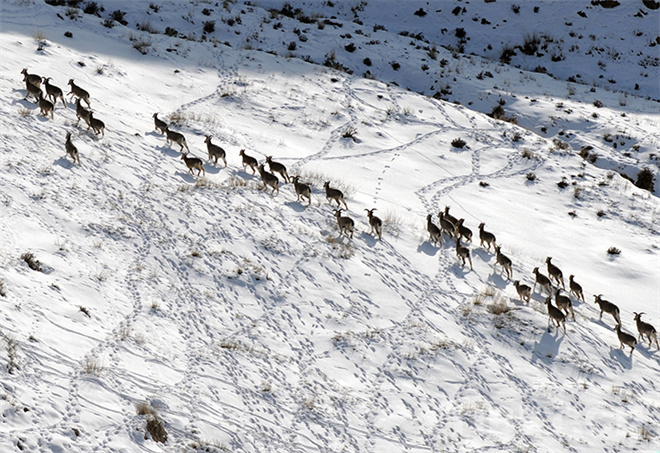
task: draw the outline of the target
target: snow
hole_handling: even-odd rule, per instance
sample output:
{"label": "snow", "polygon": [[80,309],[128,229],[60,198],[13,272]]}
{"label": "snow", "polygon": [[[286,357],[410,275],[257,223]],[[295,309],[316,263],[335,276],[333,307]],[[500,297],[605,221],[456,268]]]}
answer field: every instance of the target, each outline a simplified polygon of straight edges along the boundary
{"label": "snow", "polygon": [[[2,135],[0,245],[0,337],[0,451],[246,451],[309,452],[328,451],[624,451],[657,449],[660,420],[657,347],[639,342],[633,354],[621,348],[609,313],[600,318],[594,294],[618,304],[624,330],[637,336],[634,311],[657,328],[660,315],[659,183],[651,193],[630,183],[644,167],[658,174],[660,76],[657,63],[657,11],[631,0],[611,9],[583,2],[521,4],[516,14],[510,2],[389,2],[295,2],[303,15],[332,22],[323,26],[269,12],[284,2],[157,2],[105,1],[99,17],[65,6],[22,0],[0,4],[0,131]],[[577,319],[566,321],[566,333],[549,328],[545,296],[537,288],[529,305],[523,303],[488,249],[479,245],[477,225],[483,222],[513,263],[514,279],[533,286],[533,267],[546,274],[546,256],[585,288],[585,303],[572,298]],[[44,76],[68,93],[69,78],[90,92],[93,114],[107,124],[102,138],[77,121],[74,104],[55,106],[54,119],[42,117],[34,102],[26,101],[21,69]],[[241,166],[240,149],[262,162],[269,155],[313,186],[312,205],[297,202],[293,186],[280,180],[280,195],[270,196],[258,177]],[[431,245],[425,219],[447,207],[472,230],[472,270],[458,263],[453,238]],[[189,174],[178,149],[154,128],[154,112],[185,136],[192,155],[204,159],[206,178]],[[535,31],[554,36],[541,57],[516,53],[509,66],[499,62],[501,47]],[[340,237],[332,207],[325,199],[323,181],[343,190],[356,230],[352,239]],[[207,161],[205,134],[227,151],[228,168]],[[385,220],[382,242],[370,235],[365,208]],[[154,412],[169,434],[163,444],[145,432]],[[67,131],[80,152],[82,165],[74,165],[63,149]],[[114,10],[124,10],[128,25],[102,26]],[[518,125],[487,116],[499,102]],[[41,262],[42,272],[31,270],[21,256],[29,251]],[[322,66],[330,53],[353,74]],[[454,29],[461,27],[469,38],[460,53]],[[215,20],[215,31],[202,38],[203,21]],[[141,40],[150,43],[143,55],[133,45]],[[163,35],[166,26],[177,30],[179,37]],[[544,65],[551,76],[529,71]],[[147,22],[160,34],[140,31]],[[451,145],[459,137],[467,143],[462,149]],[[567,82],[579,72],[583,83]],[[585,160],[579,152],[593,146]]]}

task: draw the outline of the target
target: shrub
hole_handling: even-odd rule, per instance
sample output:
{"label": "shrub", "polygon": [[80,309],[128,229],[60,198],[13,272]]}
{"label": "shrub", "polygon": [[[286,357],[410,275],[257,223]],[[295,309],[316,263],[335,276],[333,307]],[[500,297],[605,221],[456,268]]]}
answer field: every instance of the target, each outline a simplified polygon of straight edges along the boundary
{"label": "shrub", "polygon": [[647,167],[646,167],[638,173],[637,178],[635,185],[640,188],[653,192],[654,190],[654,181],[653,183],[654,176],[653,172]]}
{"label": "shrub", "polygon": [[27,252],[21,255],[21,259],[27,263],[30,268],[30,269],[41,272],[42,270],[41,264],[40,261],[35,258],[34,254],[30,252]]}
{"label": "shrub", "polygon": [[398,71],[399,68],[400,70],[400,64],[397,62],[391,62],[391,66],[394,71]]}
{"label": "shrub", "polygon": [[160,419],[154,414],[148,416],[146,426],[147,431],[155,442],[163,443],[167,441],[168,435]]}
{"label": "shrub", "polygon": [[536,181],[537,177],[534,172],[528,172],[526,175],[526,179],[531,182]]}
{"label": "shrub", "polygon": [[202,10],[202,14],[206,16],[210,16],[211,15],[211,11],[207,8],[205,8]]}
{"label": "shrub", "polygon": [[541,41],[539,35],[535,33],[529,34],[524,34],[524,42],[521,50],[524,54],[529,55],[535,55],[540,45]]}
{"label": "shrub", "polygon": [[602,108],[604,106],[603,102],[599,100],[595,100],[593,103],[594,106],[598,108]]}
{"label": "shrub", "polygon": [[349,138],[353,140],[354,141],[356,141],[357,130],[356,128],[352,126],[348,126],[341,132],[341,136],[344,138]]}
{"label": "shrub", "polygon": [[175,37],[178,35],[178,31],[177,30],[170,27],[166,27],[165,32],[166,35],[169,36]]}
{"label": "shrub", "polygon": [[115,21],[118,22],[123,25],[125,26],[129,23],[124,19],[126,12],[120,10],[116,10],[111,13],[110,18]]}
{"label": "shrub", "polygon": [[215,21],[213,20],[209,21],[204,21],[203,24],[203,31],[206,33],[213,33],[215,30]]}
{"label": "shrub", "polygon": [[371,66],[372,64],[372,63],[371,59],[367,57],[363,60],[363,64],[367,66]]}
{"label": "shrub", "polygon": [[500,56],[500,62],[504,64],[508,64],[511,62],[511,58],[516,55],[514,47],[508,44],[502,48],[502,50]]}
{"label": "shrub", "polygon": [[297,45],[295,41],[291,41],[287,47],[288,51],[295,51],[297,49]]}
{"label": "shrub", "polygon": [[354,43],[350,43],[344,47],[345,50],[350,53],[354,52],[357,48]]}
{"label": "shrub", "polygon": [[453,147],[461,149],[465,147],[467,144],[463,139],[459,138],[455,138],[451,143]]}
{"label": "shrub", "polygon": [[608,248],[607,253],[610,255],[619,255],[621,252],[621,250],[616,247],[612,246],[613,247]]}
{"label": "shrub", "polygon": [[567,180],[566,179],[562,179],[561,181],[557,183],[557,186],[563,189],[569,186],[569,184]]}
{"label": "shrub", "polygon": [[84,8],[83,11],[85,14],[91,14],[95,15],[100,16],[100,11],[99,7],[97,3],[93,1],[86,3]]}
{"label": "shrub", "polygon": [[419,17],[423,17],[427,15],[426,11],[422,8],[420,7],[418,10],[413,13],[415,15]]}
{"label": "shrub", "polygon": [[651,10],[655,10],[659,8],[660,8],[660,2],[654,1],[656,0],[642,0],[643,3],[645,7]]}
{"label": "shrub", "polygon": [[592,0],[591,3],[594,6],[600,6],[607,9],[614,8],[620,5],[619,1],[613,0]]}

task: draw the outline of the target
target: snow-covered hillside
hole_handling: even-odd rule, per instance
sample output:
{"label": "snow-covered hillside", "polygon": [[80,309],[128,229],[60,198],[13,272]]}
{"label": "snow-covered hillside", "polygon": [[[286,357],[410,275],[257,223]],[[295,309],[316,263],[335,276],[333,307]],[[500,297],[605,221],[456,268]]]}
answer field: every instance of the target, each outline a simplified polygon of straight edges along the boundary
{"label": "snow-covered hillside", "polygon": [[[612,9],[588,2],[536,2],[540,11],[522,2],[517,13],[512,2],[442,2],[437,9],[424,2],[296,2],[295,9],[280,2],[98,1],[97,16],[86,1],[76,7],[23,0],[0,4],[0,131],[3,145],[0,166],[0,307],[1,451],[232,451],[239,452],[624,451],[657,449],[660,421],[659,354],[655,344],[620,349],[613,318],[593,302],[597,294],[619,306],[623,330],[638,336],[633,313],[660,327],[659,188],[645,190],[632,184],[644,168],[656,175],[659,133],[657,23],[656,2],[627,2]],[[549,328],[545,294],[537,285],[529,305],[522,302],[490,249],[480,245],[478,227],[483,221],[513,265],[513,279],[533,287],[535,266],[547,275],[546,257],[583,286],[585,302],[572,298],[576,318],[566,320],[566,332]],[[105,136],[97,136],[77,119],[74,103],[55,105],[54,118],[40,116],[37,104],[26,97],[21,69],[47,77],[68,94],[70,78],[90,93],[93,115],[105,123]],[[312,204],[297,202],[293,184],[280,180],[279,196],[262,189],[261,179],[241,165],[241,150],[263,162],[268,155],[312,186]],[[453,239],[444,234],[442,245],[431,243],[425,224],[446,206],[472,230],[471,266],[460,266]],[[189,173],[178,147],[154,128],[154,112],[185,136],[192,155],[204,159],[204,176]],[[341,237],[322,186],[326,180],[343,191],[355,229],[353,238]],[[554,36],[539,57],[517,51],[509,66],[500,62],[501,47],[521,45],[525,35]],[[207,161],[206,134],[227,151],[228,167]],[[370,234],[365,209],[372,209],[385,222],[382,242]],[[74,165],[64,148],[67,131],[80,152],[82,166]],[[496,106],[502,107],[508,122],[488,117]],[[458,27],[468,36],[459,50]]]}

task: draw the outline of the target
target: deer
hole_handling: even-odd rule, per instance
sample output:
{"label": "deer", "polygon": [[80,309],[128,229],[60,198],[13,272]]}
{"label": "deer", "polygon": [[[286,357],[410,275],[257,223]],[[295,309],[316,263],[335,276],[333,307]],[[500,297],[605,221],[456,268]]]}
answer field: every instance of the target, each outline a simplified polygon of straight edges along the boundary
{"label": "deer", "polygon": [[460,244],[460,238],[456,238],[456,256],[462,260],[462,268],[463,266],[464,268],[466,259],[468,260],[470,265],[470,269],[473,270],[472,263],[470,255],[470,252],[468,248]]}
{"label": "deer", "polygon": [[88,127],[87,131],[91,127],[96,135],[100,133],[103,138],[104,135],[105,126],[104,122],[99,119],[93,117],[93,113],[91,111],[89,114],[89,120]]}
{"label": "deer", "polygon": [[529,286],[525,284],[521,284],[519,280],[517,280],[513,282],[514,286],[515,287],[521,301],[521,302],[524,301],[528,305],[531,298],[532,290]]}
{"label": "deer", "polygon": [[41,114],[46,117],[48,116],[48,113],[50,113],[51,118],[54,119],[54,115],[53,113],[54,109],[54,105],[50,101],[43,97],[43,93],[41,92],[40,91],[39,99],[38,103],[41,111]]}
{"label": "deer", "polygon": [[569,278],[569,284],[570,294],[574,295],[575,298],[579,301],[580,301],[584,302],[584,298],[583,291],[581,285],[577,283],[574,279],[574,275],[570,275]]}
{"label": "deer", "polygon": [[205,177],[205,170],[203,166],[203,162],[201,159],[194,157],[188,157],[187,152],[182,154],[181,158],[189,169],[189,172],[194,175],[193,169],[198,170],[197,177],[203,172]]}
{"label": "deer", "polygon": [[556,288],[555,293],[555,301],[558,308],[566,313],[566,316],[568,316],[569,312],[574,322],[575,321],[575,317],[572,304],[570,297],[561,294],[561,288]]}
{"label": "deer", "polygon": [[472,242],[472,231],[467,227],[463,225],[465,219],[461,218],[456,222],[455,227],[455,233],[456,237],[463,238],[470,242]]}
{"label": "deer", "polygon": [[293,179],[294,188],[296,192],[297,196],[297,200],[295,201],[300,201],[300,197],[308,199],[308,206],[311,205],[311,189],[309,185],[299,182],[300,176],[296,175]]}
{"label": "deer", "polygon": [[239,154],[242,158],[242,164],[245,172],[248,166],[252,169],[253,173],[253,175],[256,174],[256,170],[258,167],[258,163],[257,159],[253,157],[246,154],[244,149],[241,149],[239,153]]}
{"label": "deer", "polygon": [[441,246],[442,244],[441,232],[437,225],[433,224],[432,219],[432,215],[428,213],[427,218],[427,230],[429,233],[429,241],[436,244],[439,242]]}
{"label": "deer", "polygon": [[458,221],[458,219],[449,213],[450,207],[451,206],[445,206],[443,215],[444,219],[448,220],[450,222],[455,225]]}
{"label": "deer", "polygon": [[487,245],[489,251],[490,249],[491,243],[494,247],[496,244],[496,240],[495,235],[489,232],[484,230],[485,225],[482,221],[479,226],[479,232],[480,244],[483,248],[485,242]]}
{"label": "deer", "polygon": [[286,167],[282,164],[278,162],[273,161],[271,156],[267,156],[266,161],[269,165],[270,171],[273,173],[279,173],[286,183],[290,182],[290,180]]}
{"label": "deer", "polygon": [[496,256],[496,264],[499,264],[506,273],[508,281],[512,278],[512,262],[508,257],[501,253],[501,246],[495,246]]}
{"label": "deer", "polygon": [[550,331],[550,323],[556,323],[557,329],[558,329],[560,325],[563,327],[564,334],[566,333],[565,322],[565,314],[561,310],[556,307],[552,305],[551,298],[550,296],[546,298],[546,303],[548,310],[549,317],[549,321],[548,332]]}
{"label": "deer", "polygon": [[614,304],[602,298],[602,294],[600,294],[595,296],[595,302],[599,305],[600,309],[600,313],[599,320],[602,320],[602,316],[603,312],[611,314],[619,326],[621,325],[620,314],[619,308]]}
{"label": "deer", "polygon": [[81,165],[79,154],[79,153],[76,146],[72,143],[71,138],[71,133],[67,131],[65,146],[66,153],[73,159],[74,164],[77,163],[79,164],[77,165]]}
{"label": "deer", "polygon": [[545,275],[540,273],[538,267],[536,267],[532,270],[536,277],[533,289],[534,291],[537,283],[540,287],[544,288],[548,294],[552,294],[552,287],[550,279]]}
{"label": "deer", "polygon": [[205,144],[206,142],[209,160],[214,159],[214,165],[217,165],[218,159],[223,159],[224,163],[227,168],[226,153],[224,149],[218,145],[212,143],[211,140],[212,136],[206,135]]}
{"label": "deer", "polygon": [[183,152],[184,146],[188,152],[190,152],[185,137],[181,133],[170,130],[168,125],[165,129],[166,139],[166,144],[171,146],[172,143],[177,143],[180,147],[180,151]]}
{"label": "deer", "polygon": [[636,338],[632,335],[626,332],[621,330],[621,325],[617,324],[614,329],[617,332],[617,336],[620,342],[620,348],[623,349],[624,345],[630,347],[630,356],[632,356],[635,347],[637,342]]}
{"label": "deer", "polygon": [[649,347],[651,347],[654,339],[655,340],[657,349],[660,349],[660,345],[658,344],[658,340],[656,330],[652,325],[641,320],[641,316],[645,313],[643,312],[639,313],[633,312],[639,334],[639,339],[642,343],[645,335],[649,341]]}
{"label": "deer", "polygon": [[346,210],[348,209],[345,201],[343,192],[339,189],[331,188],[328,180],[324,184],[324,188],[326,192],[326,198],[330,204],[331,200],[336,201],[338,209],[340,206],[340,202],[344,204]]}
{"label": "deer", "polygon": [[377,209],[376,208],[370,209],[364,209],[367,213],[368,218],[370,227],[370,235],[375,231],[377,235],[379,240],[382,240],[382,220],[378,217],[372,214]]}
{"label": "deer", "polygon": [[81,118],[82,118],[89,127],[91,124],[90,117],[92,113],[90,110],[85,109],[82,105],[80,101],[80,99],[77,99],[75,104],[76,106],[76,115],[78,119],[76,125],[78,125]]}
{"label": "deer", "polygon": [[46,91],[47,94],[53,104],[56,104],[58,97],[62,102],[66,109],[67,107],[66,103],[64,99],[62,90],[58,87],[49,83],[52,77],[48,77],[44,79]]}
{"label": "deer", "polygon": [[27,68],[24,68],[21,72],[24,76],[24,77],[23,81],[27,83],[28,82],[36,86],[36,87],[40,87],[42,82],[42,77],[38,75],[34,74],[29,74]]}
{"label": "deer", "polygon": [[275,195],[275,190],[279,195],[279,181],[277,177],[273,174],[265,170],[264,165],[265,164],[261,164],[257,167],[264,185],[264,189],[269,186],[272,188],[271,195]]}
{"label": "deer", "polygon": [[167,129],[168,129],[168,124],[158,118],[158,113],[154,113],[153,115],[155,126],[155,131],[159,131],[161,134],[165,134]]}
{"label": "deer", "polygon": [[28,96],[33,96],[35,100],[38,104],[40,98],[43,96],[42,90],[37,86],[33,84],[28,80],[26,82],[26,95],[23,100],[28,100]]}
{"label": "deer", "polygon": [[557,283],[557,285],[561,284],[562,288],[566,289],[565,288],[562,271],[558,267],[551,263],[551,257],[547,257],[546,260],[548,273],[550,278],[555,280]]}
{"label": "deer", "polygon": [[455,228],[455,224],[453,223],[445,217],[443,212],[439,212],[438,215],[440,226],[441,232],[446,233],[451,237],[453,238],[454,236]]}
{"label": "deer", "polygon": [[349,217],[343,216],[341,215],[342,209],[335,209],[334,211],[338,226],[340,230],[340,235],[344,234],[348,236],[349,231],[350,233],[350,237],[353,238],[354,226],[354,221]]}
{"label": "deer", "polygon": [[67,94],[71,96],[71,100],[74,97],[84,100],[88,107],[91,107],[89,99],[90,97],[89,93],[85,90],[78,86],[74,83],[74,79],[70,79],[68,83],[71,87],[71,91]]}

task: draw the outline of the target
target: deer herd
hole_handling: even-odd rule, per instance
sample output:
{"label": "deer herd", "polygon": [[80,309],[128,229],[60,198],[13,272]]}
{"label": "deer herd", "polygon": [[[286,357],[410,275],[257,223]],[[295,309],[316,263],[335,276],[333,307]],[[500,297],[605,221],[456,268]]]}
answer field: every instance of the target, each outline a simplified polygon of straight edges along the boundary
{"label": "deer herd", "polygon": [[[548,330],[552,325],[566,333],[565,321],[569,315],[575,321],[571,295],[576,301],[585,302],[582,288],[575,280],[573,275],[569,275],[569,291],[566,290],[562,272],[548,256],[545,261],[548,275],[542,274],[536,266],[532,272],[535,278],[533,288],[515,279],[513,284],[521,301],[528,305],[538,285],[540,290],[546,293],[545,303],[548,314]],[[300,181],[300,175],[290,177],[284,165],[273,160],[272,156],[267,156],[264,164],[240,150],[240,155],[244,172],[249,168],[254,176],[258,172],[265,189],[270,189],[271,195],[278,196],[280,188],[277,173],[287,183],[293,183],[297,202],[306,201],[311,206],[312,187]],[[460,241],[472,242],[472,231],[464,224],[465,218],[458,219],[449,213],[450,207],[446,206],[438,215],[438,225],[433,223],[431,213],[425,217],[431,245],[443,244],[442,235],[449,236],[455,243],[455,252],[463,267],[468,263],[473,270],[470,249]],[[629,347],[631,356],[638,342],[648,341],[651,348],[654,341],[659,350],[656,328],[641,319],[642,313],[633,312],[639,335],[638,339],[621,329],[620,310],[615,304],[606,300],[600,294],[593,297],[600,310],[600,321],[604,312],[610,314],[616,323],[615,329],[622,348]],[[59,99],[67,109],[63,91],[50,83],[51,78],[29,73],[26,67],[22,72],[26,86],[26,101],[30,96],[37,103],[42,115],[54,119],[54,109]],[[190,150],[183,134],[169,129],[169,124],[158,118],[158,113],[153,113],[155,131],[165,135],[167,145],[176,144],[180,146],[181,158],[191,174],[205,175],[204,160],[189,156]],[[104,137],[105,123],[94,116],[91,106],[89,93],[70,79],[68,83],[72,90],[66,95],[75,100],[77,124],[82,118],[95,135]],[[337,205],[334,214],[340,234],[352,238],[355,228],[355,220],[343,214],[348,208],[343,192],[326,181],[323,186],[327,201]],[[495,265],[499,265],[509,281],[513,279],[512,260],[503,254],[494,234],[485,230],[485,222],[478,225],[480,246],[490,251],[492,246],[495,253]],[[211,142],[212,136],[205,135],[209,161],[216,165],[220,159],[227,168],[226,151],[220,146]],[[382,241],[383,221],[374,214],[375,209],[365,209],[370,229],[369,233]],[[66,132],[65,151],[75,164],[81,165],[79,152],[71,139],[71,132]],[[41,88],[42,82],[46,91],[46,98]],[[551,304],[553,294],[556,305]],[[266,163],[270,171],[265,170]]]}

